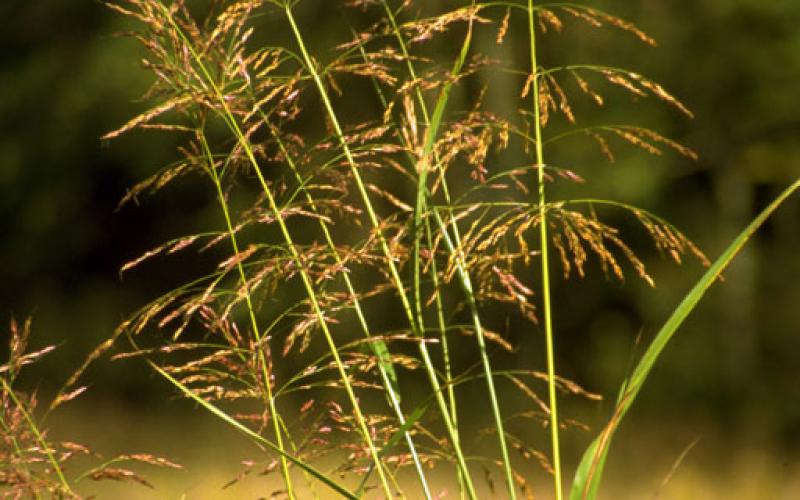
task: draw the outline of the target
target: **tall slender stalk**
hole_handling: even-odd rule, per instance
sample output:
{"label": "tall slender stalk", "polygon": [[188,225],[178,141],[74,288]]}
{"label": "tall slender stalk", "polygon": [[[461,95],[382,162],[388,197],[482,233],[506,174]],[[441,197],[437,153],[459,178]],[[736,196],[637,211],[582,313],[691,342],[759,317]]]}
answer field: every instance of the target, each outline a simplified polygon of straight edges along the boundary
{"label": "tall slender stalk", "polygon": [[291,256],[296,265],[311,305],[332,355],[335,365],[353,409],[359,430],[369,450],[370,455],[377,469],[382,487],[387,497],[393,496],[387,476],[370,433],[343,362],[328,326],[327,321],[321,309],[313,283],[305,268],[281,211],[266,181],[259,163],[248,140],[230,109],[222,92],[190,42],[172,16],[170,10],[160,2],[164,14],[170,23],[183,39],[207,81],[213,90],[223,111],[220,115],[233,133],[254,170],[266,197],[270,210],[273,214],[289,250]]}
{"label": "tall slender stalk", "polygon": [[[395,383],[389,374],[383,356],[388,355],[386,344],[381,340],[375,340],[381,344],[384,351],[374,350],[376,356],[379,360],[377,366],[389,402],[402,428],[407,423],[400,402],[400,396],[395,387]],[[345,285],[351,298],[352,304],[363,333],[366,338],[372,338],[371,331],[361,306],[361,302],[356,292],[349,274],[345,272],[342,274]],[[414,463],[426,499],[431,499],[432,495],[415,445],[410,430],[405,430],[404,436]],[[303,185],[303,180],[294,160],[272,124],[268,121],[268,117],[262,112],[262,120],[266,123],[278,145],[289,167],[299,184]],[[318,222],[324,236],[326,243],[338,266],[343,266],[343,261],[334,242],[329,228],[323,217],[319,217]],[[318,208],[312,196],[307,190],[303,189],[306,200],[314,212],[318,214]],[[369,344],[374,348],[374,343]]]}
{"label": "tall slender stalk", "polygon": [[[444,307],[440,291],[440,285],[437,266],[435,259],[431,259],[431,265],[432,287],[436,291],[435,300],[437,325],[439,330],[442,347],[442,355],[444,367],[444,381],[446,385],[451,415],[452,425],[456,431],[455,436],[459,441],[458,445],[460,446],[460,437],[458,432],[459,424],[457,401],[455,393],[455,385],[453,381],[450,352],[447,330],[447,324],[444,315]],[[426,237],[429,248],[433,247],[433,234],[430,222],[427,218],[425,222],[426,228]],[[460,469],[456,468],[462,499],[464,494],[464,478]]]}
{"label": "tall slender stalk", "polygon": [[[268,406],[273,418],[273,430],[280,455],[281,472],[286,488],[289,499],[295,499],[294,489],[286,458],[286,452],[278,420],[278,413],[272,389],[272,376],[263,349],[258,349],[258,362],[262,372],[263,383],[267,391]],[[199,125],[197,135],[208,165],[208,172],[214,184],[226,224],[226,229],[235,255],[239,255],[239,247],[228,207],[212,154],[201,125]],[[170,11],[163,3],[159,2],[160,7],[170,23],[190,49],[193,58],[200,68],[205,78],[214,90],[228,115],[223,117],[228,124],[236,125],[235,120],[228,109],[221,92],[207,69],[178,24],[174,20]],[[250,291],[241,261],[237,261],[236,265],[241,283],[245,290],[245,301],[254,337],[259,346],[262,341],[261,332],[257,321]]]}
{"label": "tall slender stalk", "polygon": [[[392,278],[402,302],[403,308],[416,335],[422,337],[424,332],[423,325],[413,311],[412,307],[394,261],[394,258],[386,240],[358,169],[351,150],[345,138],[336,113],[317,69],[306,48],[304,39],[294,18],[290,5],[286,2],[284,9],[307,68],[311,74],[332,124],[350,168],[360,195],[364,203],[371,225],[376,232]],[[466,485],[470,498],[477,498],[469,474],[466,463],[441,390],[430,354],[425,343],[421,342],[419,347],[425,368],[433,388],[436,400],[440,407],[445,424],[456,454],[456,458],[460,468],[466,479]]]}
{"label": "tall slender stalk", "polygon": [[370,455],[377,469],[383,490],[387,497],[391,497],[393,494],[389,485],[387,476],[372,438],[346,370],[318,300],[313,283],[304,266],[281,212],[261,170],[253,152],[240,130],[235,131],[247,156],[253,167],[265,193],[270,209],[279,225],[280,230],[289,248],[292,259],[298,267],[300,276],[318,322],[329,348],[338,372],[352,406],[359,430],[369,450]]}
{"label": "tall slender stalk", "polygon": [[[201,126],[198,129],[197,136],[205,155],[208,166],[208,172],[216,189],[219,203],[223,213],[230,242],[235,256],[239,254],[239,247],[232,220],[215,164],[213,155]],[[264,349],[258,349],[258,363],[262,371],[262,377],[267,393],[267,401],[270,412],[273,416],[272,423],[277,446],[281,451],[285,451],[282,434],[279,422],[278,413],[272,388],[272,379],[269,364],[264,353]],[[262,341],[261,331],[259,327],[254,308],[250,289],[241,260],[237,260],[236,265],[241,285],[244,289],[245,299],[248,315],[257,345],[261,345]],[[281,471],[287,490],[287,494],[290,499],[295,499],[294,487],[288,467],[288,463],[284,455],[280,455]]]}
{"label": "tall slender stalk", "polygon": [[[451,204],[444,171],[434,152],[434,147],[452,88],[452,82],[447,82],[439,95],[431,118],[419,86],[414,90],[421,110],[426,128],[422,157],[420,161],[414,218],[414,239],[413,262],[415,300],[418,316],[422,317],[420,293],[420,253],[421,231],[423,213],[427,211],[429,194],[427,184],[429,170],[438,170],[446,204]],[[516,498],[516,494],[511,463],[506,442],[505,431],[493,378],[493,372],[486,348],[483,329],[469,273],[459,252],[460,238],[456,221],[453,217],[449,218],[456,241],[455,246],[450,240],[447,227],[437,213],[436,219],[447,245],[448,250],[457,262],[456,268],[460,283],[467,300],[477,340],[499,442],[507,490],[510,498]],[[417,79],[416,72],[401,32],[396,21],[394,14],[384,0],[383,5],[406,62],[409,73],[413,81]],[[471,20],[458,59],[451,70],[451,76],[458,76],[464,64],[471,44],[473,29]]]}
{"label": "tall slender stalk", "polygon": [[364,440],[367,445],[371,457],[377,469],[383,490],[387,497],[391,497],[393,494],[389,485],[387,476],[372,438],[346,370],[319,303],[313,283],[306,270],[280,210],[255,157],[251,147],[237,125],[236,134],[246,154],[254,169],[265,194],[271,211],[279,225],[280,230],[289,248],[292,258],[298,267],[301,278],[319,325],[328,344],[332,356],[348,397],[351,403],[358,426]]}
{"label": "tall slender stalk", "polygon": [[548,236],[545,182],[544,172],[545,168],[543,150],[538,68],[533,0],[528,0],[528,20],[532,81],[533,123],[535,134],[536,163],[538,174],[538,203],[540,238],[542,291],[543,295],[543,309],[547,364],[553,473],[556,499],[561,500],[563,496],[562,490],[559,427],[555,378],[554,339],[553,333],[550,288],[548,245]]}
{"label": "tall slender stalk", "polygon": [[[435,292],[435,299],[436,319],[442,345],[442,355],[444,367],[444,384],[447,388],[450,417],[453,430],[454,448],[460,449],[460,438],[458,430],[458,418],[457,403],[453,381],[449,346],[448,342],[446,322],[444,315],[444,306],[441,295],[437,266],[435,259],[431,259],[431,270],[432,286]],[[383,109],[388,109],[389,103],[379,84],[373,79],[375,89]],[[463,472],[457,463],[456,468],[460,493],[463,499],[465,493],[465,481]],[[425,224],[428,247],[432,249],[434,240],[430,222],[426,218]],[[393,27],[396,31],[396,23],[392,12],[384,0],[384,5],[387,11]],[[359,43],[358,47],[364,61],[369,62],[363,44]],[[408,58],[406,49],[402,37],[398,33],[397,37],[404,53]],[[427,122],[427,110],[423,99],[419,101]],[[410,74],[414,75],[413,65],[409,60],[408,66]],[[419,262],[417,259],[414,266],[414,273],[418,274]],[[410,145],[407,145],[409,160],[413,161],[413,157],[410,152]],[[419,253],[415,251],[415,258],[418,259]],[[447,411],[447,408],[442,408],[442,411]],[[417,97],[421,97],[420,92]]]}

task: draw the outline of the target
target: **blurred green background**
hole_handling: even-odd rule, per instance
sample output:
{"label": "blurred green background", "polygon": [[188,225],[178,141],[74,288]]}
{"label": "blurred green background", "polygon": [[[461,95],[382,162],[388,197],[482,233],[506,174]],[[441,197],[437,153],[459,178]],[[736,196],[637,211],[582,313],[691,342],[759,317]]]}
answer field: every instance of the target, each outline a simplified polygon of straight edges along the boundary
{"label": "blurred green background", "polygon": [[[0,40],[0,318],[34,316],[35,345],[58,343],[59,350],[29,374],[26,383],[46,393],[67,377],[88,352],[129,314],[192,273],[174,260],[153,261],[145,270],[118,277],[120,265],[166,239],[219,223],[205,209],[213,200],[200,183],[179,184],[152,198],[115,210],[126,189],[175,157],[175,146],[167,135],[137,132],[107,145],[98,139],[146,107],[135,99],[147,89],[150,77],[138,64],[141,54],[134,41],[114,35],[132,26],[98,2],[2,2]],[[698,151],[697,163],[669,154],[655,158],[618,148],[618,162],[576,168],[602,196],[643,206],[675,223],[713,259],[765,204],[800,173],[800,100],[797,82],[800,75],[800,2],[785,0],[608,0],[591,3],[637,23],[661,43],[658,49],[648,49],[624,34],[577,29],[544,37],[542,63],[593,62],[627,66],[659,82],[684,101],[697,117],[690,121],[650,99],[637,103],[621,97],[586,121],[629,122],[650,126]],[[796,498],[800,441],[800,221],[800,199],[791,199],[767,224],[687,322],[658,364],[623,430],[611,463],[610,478],[623,483],[633,477],[650,498],[676,458],[695,438],[699,440],[661,498]],[[639,333],[646,343],[703,270],[692,261],[679,269],[640,244],[658,287],[653,290],[631,278],[627,283],[606,282],[596,269],[586,279],[556,282],[556,329],[561,339],[557,348],[561,373],[610,398],[627,371]],[[87,377],[92,386],[88,396],[65,412],[66,427],[93,435],[88,428],[99,423],[110,431],[99,440],[109,453],[131,451],[129,445],[191,461],[210,452],[188,449],[194,441],[184,439],[171,447],[145,424],[173,433],[192,405],[171,399],[171,391],[141,363],[99,361]],[[330,24],[342,19],[334,2],[305,1],[300,13],[307,32],[325,35]],[[683,484],[720,486],[700,496],[679,496]],[[609,403],[596,405],[586,418],[596,426],[609,412]],[[182,429],[215,425],[196,411]],[[743,476],[755,482],[754,492],[732,480]],[[625,489],[615,498],[643,498]]]}

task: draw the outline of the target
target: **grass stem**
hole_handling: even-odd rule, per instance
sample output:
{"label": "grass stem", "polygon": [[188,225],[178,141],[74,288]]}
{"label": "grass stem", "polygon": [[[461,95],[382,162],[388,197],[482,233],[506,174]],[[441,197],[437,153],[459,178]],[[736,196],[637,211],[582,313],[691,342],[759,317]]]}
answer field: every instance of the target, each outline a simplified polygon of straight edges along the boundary
{"label": "grass stem", "polygon": [[[450,201],[445,175],[440,163],[435,157],[434,147],[443,119],[452,88],[452,82],[447,82],[440,93],[435,105],[433,116],[430,116],[421,91],[418,86],[415,90],[426,128],[426,132],[421,159],[416,160],[418,164],[418,179],[414,217],[414,232],[415,236],[413,258],[415,300],[420,318],[422,314],[420,303],[420,245],[423,214],[428,211],[428,197],[427,176],[430,169],[434,168],[438,171],[447,205]],[[497,431],[506,483],[509,496],[513,500],[516,496],[512,470],[506,442],[504,427],[493,379],[491,366],[486,348],[482,324],[470,278],[464,262],[457,250],[460,246],[459,234],[455,219],[451,217],[456,245],[452,244],[448,235],[448,230],[436,213],[439,228],[447,245],[448,250],[457,262],[457,274],[468,303],[483,367],[485,372],[488,393]],[[384,9],[400,46],[411,78],[417,80],[416,72],[394,14],[384,0]],[[466,60],[471,44],[473,29],[471,20],[459,54],[451,71],[451,76],[458,76]],[[414,145],[407,144],[407,149],[412,150]],[[440,293],[437,286],[436,293]]]}
{"label": "grass stem", "polygon": [[[223,94],[197,52],[174,19],[169,9],[160,3],[166,18],[183,39],[207,81],[212,88],[222,109],[221,115],[242,148],[247,159],[251,164],[262,187],[270,209],[273,214],[299,273],[313,310],[328,345],[348,397],[351,403],[360,432],[369,449],[370,455],[377,468],[383,489],[388,498],[392,495],[384,469],[356,397],[349,377],[340,356],[319,303],[312,281],[304,265],[289,231],[282,213],[267,183],[254,152],[247,138],[242,131]],[[291,12],[287,5],[287,11],[291,17]]]}
{"label": "grass stem", "polygon": [[[396,265],[394,257],[388,245],[358,169],[350,147],[345,139],[344,134],[327,92],[315,64],[309,54],[292,12],[290,4],[285,4],[285,12],[305,62],[307,69],[311,74],[350,168],[358,190],[363,201],[368,217],[373,228],[376,232],[389,269],[390,274],[403,304],[403,308],[415,333],[420,337],[424,331],[424,326],[418,321],[422,320],[415,315]],[[469,477],[466,461],[460,449],[444,398],[426,344],[422,342],[419,347],[424,365],[435,394],[436,399],[442,411],[442,416],[453,444],[459,466],[466,477]],[[471,498],[476,498],[473,485],[468,479],[467,486]]]}
{"label": "grass stem", "polygon": [[[208,172],[211,177],[216,189],[219,202],[226,224],[226,228],[234,255],[239,255],[239,247],[232,220],[220,179],[216,168],[212,152],[201,127],[197,134],[208,163]],[[272,375],[264,351],[268,346],[262,349],[258,349],[258,364],[262,371],[263,382],[267,392],[267,402],[272,418],[273,429],[277,446],[281,451],[285,451],[282,434],[279,424],[278,412],[272,387]],[[248,315],[256,342],[260,345],[262,341],[261,331],[257,320],[249,286],[241,260],[237,260],[236,265],[240,281],[245,293],[245,299]],[[295,498],[294,489],[286,458],[287,457],[280,455],[281,471],[287,492],[287,496],[291,499]]]}
{"label": "grass stem", "polygon": [[[406,420],[400,402],[399,387],[395,387],[397,383],[391,359],[386,359],[389,355],[388,348],[383,340],[375,339],[370,344],[378,361],[377,366],[387,398],[401,426],[405,426]],[[372,334],[356,291],[349,274],[342,273],[344,283],[351,298],[352,304],[363,333],[366,338],[372,338]],[[406,429],[404,436],[426,499],[430,500],[432,496],[417,449],[410,432]],[[303,180],[292,156],[286,147],[275,127],[268,121],[268,117],[262,113],[262,119],[266,123],[278,145],[289,167],[299,184],[303,186]],[[324,218],[320,217],[318,221],[328,247],[337,265],[343,268],[344,262],[335,244],[329,228]],[[307,201],[314,212],[319,212],[313,197],[307,190],[303,189]]]}
{"label": "grass stem", "polygon": [[538,173],[538,200],[540,239],[542,292],[543,296],[543,309],[546,349],[552,454],[553,476],[556,500],[563,500],[562,488],[559,431],[559,424],[557,406],[557,396],[555,380],[554,338],[552,322],[551,289],[549,270],[547,213],[546,204],[545,179],[544,173],[545,167],[543,151],[539,82],[533,0],[528,0],[528,22],[530,46],[530,52],[533,89],[532,93],[536,155],[536,161]]}

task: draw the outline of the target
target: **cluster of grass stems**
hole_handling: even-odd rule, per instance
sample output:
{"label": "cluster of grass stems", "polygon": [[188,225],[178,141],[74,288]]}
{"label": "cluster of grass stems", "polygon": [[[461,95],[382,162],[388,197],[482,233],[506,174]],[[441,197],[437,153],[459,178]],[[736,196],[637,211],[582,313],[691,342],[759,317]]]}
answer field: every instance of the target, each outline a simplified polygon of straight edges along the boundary
{"label": "cluster of grass stems", "polygon": [[[620,391],[610,421],[583,455],[568,494],[572,499],[595,498],[611,439],[667,341],[754,230],[798,184],[786,191],[713,264],[672,225],[650,212],[615,200],[551,198],[554,182],[584,182],[581,176],[547,156],[551,145],[568,140],[593,140],[607,159],[614,160],[612,149],[627,145],[658,155],[664,148],[693,159],[693,151],[651,130],[633,125],[577,126],[576,114],[586,106],[605,106],[609,89],[657,99],[690,117],[688,109],[659,84],[629,69],[589,64],[541,65],[539,44],[544,36],[572,23],[618,30],[625,39],[656,45],[647,34],[629,22],[587,5],[526,0],[438,2],[403,0],[347,0],[332,3],[344,14],[330,23],[351,24],[349,36],[315,53],[297,11],[311,0],[235,0],[204,2],[125,0],[107,5],[139,23],[134,36],[146,50],[144,65],[156,77],[145,98],[154,106],[104,138],[111,139],[137,128],[173,133],[181,143],[177,160],[130,190],[123,203],[191,175],[204,178],[218,205],[220,228],[173,239],[122,266],[124,273],[153,257],[195,250],[218,259],[211,271],[160,297],[126,321],[92,358],[123,336],[133,348],[115,358],[141,357],[184,395],[240,431],[266,452],[231,483],[253,472],[279,472],[285,498],[441,497],[430,472],[453,479],[446,487],[462,498],[478,499],[477,470],[501,475],[507,498],[529,497],[546,487],[530,484],[531,468],[541,466],[551,474],[554,498],[564,498],[559,435],[574,424],[557,413],[560,396],[600,397],[557,375],[550,278],[557,265],[565,277],[584,275],[589,262],[597,262],[606,276],[622,279],[626,272],[653,284],[641,260],[601,213],[626,211],[652,239],[657,250],[677,262],[689,254],[711,267],[657,336]],[[480,49],[487,39],[499,48],[507,37],[527,41],[525,62],[488,57]],[[514,343],[527,334],[540,340],[547,366],[537,369],[529,359],[513,359]],[[509,117],[486,105],[500,79],[516,83]],[[551,449],[537,451],[516,434],[545,428]],[[474,415],[476,408],[490,408],[488,422]],[[519,394],[527,403],[524,411],[514,402]]]}

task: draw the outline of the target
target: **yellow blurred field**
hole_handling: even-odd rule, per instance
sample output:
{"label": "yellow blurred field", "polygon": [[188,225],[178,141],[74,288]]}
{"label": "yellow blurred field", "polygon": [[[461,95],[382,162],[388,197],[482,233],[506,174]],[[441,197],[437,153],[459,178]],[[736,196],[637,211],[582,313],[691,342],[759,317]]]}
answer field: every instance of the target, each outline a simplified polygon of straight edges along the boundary
{"label": "yellow blurred field", "polygon": [[[229,500],[268,498],[272,491],[280,487],[280,478],[275,473],[267,477],[252,475],[226,490],[221,488],[239,473],[241,460],[261,459],[268,463],[269,457],[243,438],[201,410],[180,414],[131,412],[109,406],[81,402],[61,414],[62,420],[54,420],[54,436],[68,432],[71,439],[80,440],[105,456],[137,452],[153,453],[185,465],[182,471],[145,466],[137,468],[156,488],[150,489],[134,484],[84,481],[79,484],[78,492],[102,499],[158,500],[177,499],[210,499]],[[713,429],[653,427],[646,429],[640,427],[621,434],[614,450],[600,498],[611,500],[794,500],[800,497],[800,459],[779,460],[768,450],[733,439],[727,440],[715,435]],[[534,499],[551,499],[550,484],[540,469],[532,465],[527,470],[534,479]],[[499,487],[497,495],[493,495],[483,478],[477,480],[480,498],[505,498],[499,473],[493,479]],[[435,489],[446,498],[459,498],[455,486],[442,483],[434,474]],[[700,437],[698,442],[664,484],[681,452],[695,439],[690,436]],[[316,491],[321,499],[332,498],[323,486],[317,486]],[[574,452],[568,449],[566,456],[574,461]],[[413,476],[407,475],[408,484],[413,484]],[[314,498],[307,491],[303,498]],[[175,404],[176,409],[186,404]],[[380,498],[377,492],[372,498]]]}

